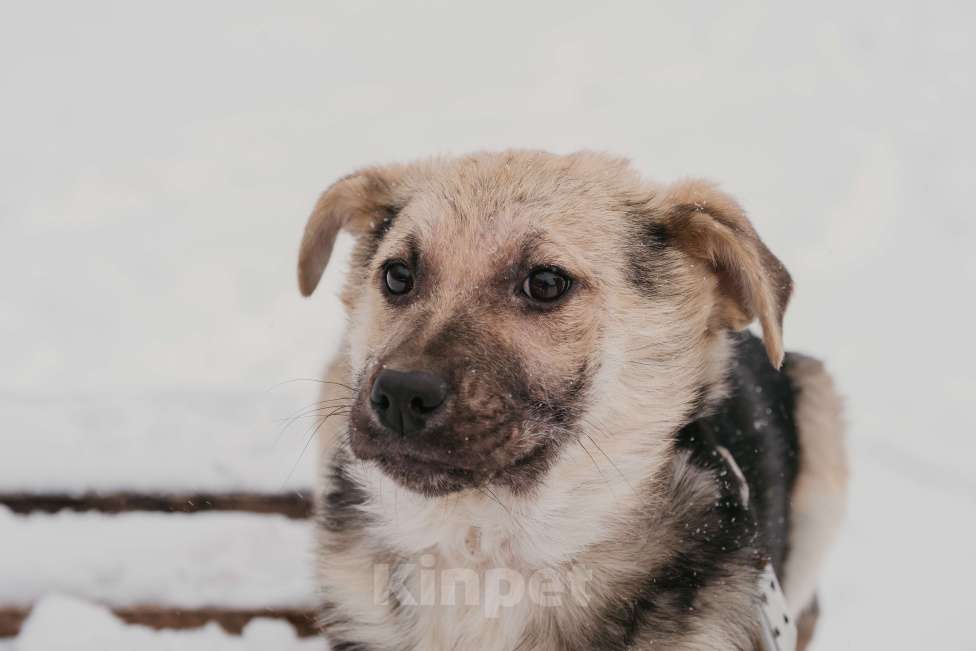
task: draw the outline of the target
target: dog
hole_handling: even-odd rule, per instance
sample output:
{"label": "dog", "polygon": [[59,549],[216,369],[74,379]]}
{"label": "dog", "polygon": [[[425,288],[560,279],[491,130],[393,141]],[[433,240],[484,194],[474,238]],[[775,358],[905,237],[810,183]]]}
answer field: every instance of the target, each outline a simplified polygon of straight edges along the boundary
{"label": "dog", "polygon": [[[321,469],[317,500],[319,624],[334,651],[457,649],[743,650],[761,648],[760,582],[767,563],[782,580],[787,620],[800,621],[800,649],[808,642],[816,622],[818,573],[845,511],[847,472],[841,399],[820,361],[783,350],[782,321],[793,288],[789,273],[761,240],[736,200],[705,181],[687,180],[665,185],[643,181],[626,160],[588,151],[563,156],[534,151],[502,151],[367,168],[340,179],[320,196],[308,221],[299,251],[298,282],[305,297],[315,290],[341,230],[356,238],[341,299],[349,323],[339,351],[325,373],[319,423]],[[745,328],[758,319],[762,340]]]}

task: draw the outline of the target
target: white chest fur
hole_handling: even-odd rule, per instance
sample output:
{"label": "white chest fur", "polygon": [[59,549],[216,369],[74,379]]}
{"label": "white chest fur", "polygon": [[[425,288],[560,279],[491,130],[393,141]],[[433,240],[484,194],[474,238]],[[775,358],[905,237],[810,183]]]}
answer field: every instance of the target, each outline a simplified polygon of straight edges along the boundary
{"label": "white chest fur", "polygon": [[[355,478],[369,490],[370,538],[391,553],[382,561],[374,561],[369,571],[375,606],[395,614],[389,622],[418,649],[449,648],[513,649],[526,638],[527,632],[549,629],[562,618],[586,605],[591,575],[586,565],[577,561],[583,551],[616,534],[608,518],[624,503],[636,498],[625,467],[617,467],[615,481],[608,473],[591,482],[573,480],[575,487],[569,491],[560,486],[545,487],[530,500],[520,501],[499,493],[474,491],[438,499],[428,499],[406,490],[372,467],[357,465]],[[560,480],[557,472],[549,482]],[[646,474],[646,461],[639,470]]]}

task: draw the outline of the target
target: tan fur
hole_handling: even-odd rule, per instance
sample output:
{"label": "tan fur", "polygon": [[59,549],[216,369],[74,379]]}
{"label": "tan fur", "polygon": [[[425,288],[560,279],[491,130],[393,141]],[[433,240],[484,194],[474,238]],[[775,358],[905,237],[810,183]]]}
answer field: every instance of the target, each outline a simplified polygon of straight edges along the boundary
{"label": "tan fur", "polygon": [[844,423],[842,403],[831,378],[820,361],[796,354],[790,366],[790,376],[799,392],[795,415],[800,438],[800,468],[792,495],[792,520],[791,551],[784,576],[784,591],[795,616],[809,607],[813,599],[820,570],[826,554],[838,531],[846,510],[848,475],[848,465],[844,440]]}
{"label": "tan fur", "polygon": [[[769,357],[777,367],[783,359],[781,324],[790,286],[789,276],[760,240],[733,199],[701,181],[662,187],[641,181],[625,161],[593,153],[556,156],[539,152],[505,152],[371,169],[338,182],[323,195],[312,214],[300,249],[299,276],[303,294],[314,291],[340,229],[364,235],[394,206],[399,213],[371,258],[378,260],[404,255],[404,236],[418,233],[438,282],[431,298],[393,313],[375,289],[378,268],[366,265],[351,272],[343,296],[352,325],[326,378],[351,387],[371,377],[379,363],[410,363],[451,320],[464,319],[490,332],[517,353],[529,376],[544,393],[567,383],[583,362],[596,370],[576,444],[568,444],[529,497],[501,488],[489,494],[475,489],[432,499],[404,489],[371,463],[352,463],[353,479],[368,491],[371,523],[360,537],[348,539],[322,533],[319,573],[329,599],[343,603],[373,644],[421,649],[512,649],[521,641],[536,649],[560,649],[559,640],[572,638],[582,619],[573,609],[540,608],[525,602],[488,622],[468,606],[423,609],[413,629],[403,630],[373,600],[372,565],[386,557],[444,568],[512,568],[526,576],[540,570],[568,571],[573,562],[597,569],[592,586],[598,596],[609,580],[647,572],[648,549],[670,550],[677,542],[657,539],[655,531],[634,531],[637,516],[682,517],[666,508],[675,491],[688,491],[695,469],[672,457],[670,437],[691,409],[697,387],[708,386],[707,402],[722,398],[729,351],[725,332],[760,320]],[[535,234],[540,253],[566,267],[580,282],[579,296],[551,319],[532,319],[503,308],[479,309],[478,292],[497,280],[490,274],[516,257],[511,243]],[[704,591],[699,605],[702,628],[677,640],[651,637],[637,645],[694,650],[745,648],[748,643],[730,622],[748,621],[750,587],[732,580]],[[611,265],[638,227],[633,207],[668,228],[682,246],[663,254],[669,285],[648,299],[620,265]],[[803,481],[797,488],[802,520],[818,523],[817,496],[822,486],[837,488],[833,442],[824,444],[816,403],[806,402]],[[344,414],[324,422],[321,438],[322,468],[327,468],[337,451],[347,452],[343,436],[350,423]],[[323,386],[323,400],[351,400],[350,391],[334,383]],[[516,433],[514,445],[528,445],[548,434],[530,429]],[[805,595],[810,581],[805,566],[797,571],[796,594]],[[689,504],[712,504],[715,495],[684,495]],[[363,260],[372,253],[363,237],[357,253]],[[646,536],[644,547],[633,548],[634,536]],[[817,400],[816,374],[807,399]],[[342,622],[330,630],[342,634]]]}
{"label": "tan fur", "polygon": [[368,168],[339,180],[321,195],[313,210],[306,227],[300,248],[299,279],[300,289],[303,295],[308,296],[314,291],[331,256],[333,246],[338,232],[343,229],[355,234],[363,234],[375,226],[376,221],[383,218],[382,209],[392,198],[392,187],[396,182],[400,170],[395,166],[381,168]]}
{"label": "tan fur", "polygon": [[[758,318],[762,326],[765,345],[771,361],[778,369],[783,362],[782,320],[792,289],[792,280],[780,262],[772,255],[759,238],[742,209],[731,197],[719,191],[710,183],[692,180],[671,185],[654,203],[662,205],[670,229],[689,253],[710,265],[718,274],[725,292],[717,317],[720,325],[739,331]],[[675,206],[684,207],[679,211],[674,211]]]}
{"label": "tan fur", "polygon": [[815,601],[800,613],[797,622],[797,651],[806,651],[812,642],[819,617],[819,610]]}

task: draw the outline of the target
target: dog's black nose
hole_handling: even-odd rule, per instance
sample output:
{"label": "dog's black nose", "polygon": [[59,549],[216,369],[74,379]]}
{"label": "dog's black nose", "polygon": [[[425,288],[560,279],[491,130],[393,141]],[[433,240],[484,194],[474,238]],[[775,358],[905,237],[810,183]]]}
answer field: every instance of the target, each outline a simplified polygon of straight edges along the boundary
{"label": "dog's black nose", "polygon": [[370,397],[373,408],[382,424],[391,430],[406,435],[414,434],[423,429],[429,417],[441,407],[447,397],[448,389],[446,382],[437,375],[421,371],[400,371],[389,369],[384,369],[379,372],[374,380]]}

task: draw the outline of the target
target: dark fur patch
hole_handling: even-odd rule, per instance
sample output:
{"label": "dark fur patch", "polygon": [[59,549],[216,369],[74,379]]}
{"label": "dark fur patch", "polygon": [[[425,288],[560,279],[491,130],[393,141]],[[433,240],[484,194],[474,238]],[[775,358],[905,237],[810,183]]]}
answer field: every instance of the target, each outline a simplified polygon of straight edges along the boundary
{"label": "dark fur patch", "polygon": [[[795,394],[787,373],[778,372],[769,365],[767,355],[761,341],[749,333],[735,335],[736,353],[729,377],[732,394],[712,415],[692,422],[679,432],[678,447],[690,451],[696,464],[720,473],[727,480],[732,478],[720,456],[715,455],[716,445],[727,448],[742,471],[750,488],[750,511],[757,521],[759,551],[773,561],[776,571],[782,573],[782,565],[786,555],[790,525],[789,499],[798,471],[798,430],[794,420]],[[722,490],[733,494],[739,489],[732,481],[723,481]],[[785,364],[792,363],[788,356]]]}
{"label": "dark fur patch", "polygon": [[507,486],[515,495],[525,495],[538,485],[556,459],[563,445],[574,436],[573,429],[583,411],[588,390],[591,385],[594,373],[588,364],[584,361],[563,389],[549,395],[548,400],[535,402],[536,407],[532,411],[532,419],[546,426],[553,426],[557,435],[546,440],[530,455],[522,459],[507,472],[497,478],[495,482]]}
{"label": "dark fur patch", "polygon": [[550,441],[545,441],[534,450],[526,456],[520,459],[506,471],[495,478],[494,483],[506,487],[514,494],[520,496],[528,494],[538,485],[539,481],[550,468],[557,454],[559,446]]}
{"label": "dark fur patch", "polygon": [[[631,648],[645,631],[652,631],[656,639],[679,638],[693,628],[699,595],[702,590],[741,573],[759,574],[755,550],[752,546],[756,540],[754,522],[742,508],[734,494],[723,487],[722,496],[717,504],[697,504],[687,513],[688,519],[674,524],[678,529],[679,537],[670,560],[649,573],[643,581],[622,592],[618,602],[611,602],[600,616],[604,623],[594,634],[587,648],[594,648],[623,651]],[[675,492],[675,500],[681,500],[685,489],[679,487]],[[716,481],[721,481],[716,471]]]}
{"label": "dark fur patch", "polygon": [[348,651],[370,651],[369,647],[361,642],[345,641],[340,638],[337,629],[351,626],[351,621],[341,614],[341,609],[336,603],[327,600],[320,603],[318,621],[319,630],[328,638],[330,649],[344,649]]}
{"label": "dark fur patch", "polygon": [[330,640],[330,648],[334,651],[371,651],[370,647],[360,642],[355,642]]}
{"label": "dark fur patch", "polygon": [[[317,515],[317,524],[334,535],[326,546],[326,553],[336,553],[358,543],[358,534],[369,523],[369,517],[362,509],[369,498],[362,486],[350,477],[347,466],[351,463],[346,452],[340,448],[336,453],[328,472],[327,488],[320,501],[321,507]],[[320,603],[317,621],[320,630],[328,637],[332,649],[344,649],[348,651],[370,651],[370,647],[360,642],[342,640],[341,630],[352,626],[352,622],[343,614],[340,606],[325,597]]]}
{"label": "dark fur patch", "polygon": [[341,639],[335,632],[335,628],[341,624],[346,625],[350,623],[346,620],[338,620],[330,622],[324,622],[320,623],[320,629],[328,640],[329,648],[333,651],[373,651],[374,648],[362,642],[345,640]]}
{"label": "dark fur patch", "polygon": [[[645,630],[664,636],[685,632],[694,623],[696,600],[701,590],[735,574],[752,573],[758,576],[759,567],[769,558],[782,577],[782,567],[788,551],[789,498],[797,473],[798,435],[793,416],[795,395],[786,374],[777,373],[768,363],[762,343],[750,334],[736,335],[736,354],[729,378],[732,394],[711,413],[695,419],[679,431],[675,450],[687,453],[692,464],[709,472],[721,494],[717,503],[696,506],[685,520],[676,523],[680,540],[669,562],[651,572],[641,584],[621,589],[619,599],[608,604],[598,619],[606,624],[591,636],[590,648],[627,650]],[[744,510],[739,497],[740,486],[716,446],[726,446],[745,476],[750,489],[749,510]]]}
{"label": "dark fur patch", "polygon": [[410,233],[403,239],[407,250],[407,261],[409,266],[413,269],[416,274],[422,273],[422,262],[420,248],[420,244],[417,237],[414,233]]}
{"label": "dark fur patch", "polygon": [[425,344],[422,353],[425,357],[435,359],[439,358],[448,359],[447,350],[468,357],[473,353],[477,354],[480,348],[485,345],[483,336],[477,329],[475,320],[467,316],[460,315],[452,318],[439,329]]}
{"label": "dark fur patch", "polygon": [[385,205],[380,207],[379,211],[380,221],[372,232],[372,237],[377,243],[381,241],[392,227],[396,219],[400,212],[401,207],[396,205]]}
{"label": "dark fur patch", "polygon": [[363,528],[368,522],[368,517],[362,509],[369,498],[364,488],[351,478],[347,470],[348,460],[345,453],[341,450],[336,453],[329,471],[326,490],[321,501],[322,506],[317,517],[319,525],[324,529],[333,533],[342,533]]}
{"label": "dark fur patch", "polygon": [[[418,367],[442,377],[450,390],[443,409],[429,417],[424,429],[407,438],[373,424],[365,399],[358,400],[352,411],[351,446],[360,459],[374,459],[385,472],[407,487],[432,497],[467,488],[501,485],[521,494],[531,489],[544,476],[581,413],[593,372],[584,363],[558,386],[537,386],[523,366],[520,355],[479,324],[478,316],[460,314],[445,324],[427,340],[406,343],[383,363]],[[536,439],[524,436],[535,428],[546,432]]]}
{"label": "dark fur patch", "polygon": [[362,269],[368,268],[384,238],[392,227],[404,206],[390,203],[391,204],[379,204],[375,207],[376,221],[371,232],[359,238],[352,255],[352,267]]}
{"label": "dark fur patch", "polygon": [[652,297],[659,295],[670,279],[668,261],[665,255],[670,243],[670,237],[666,224],[652,213],[635,211],[630,214],[638,225],[633,236],[633,240],[627,250],[627,266],[632,284],[645,296]]}

